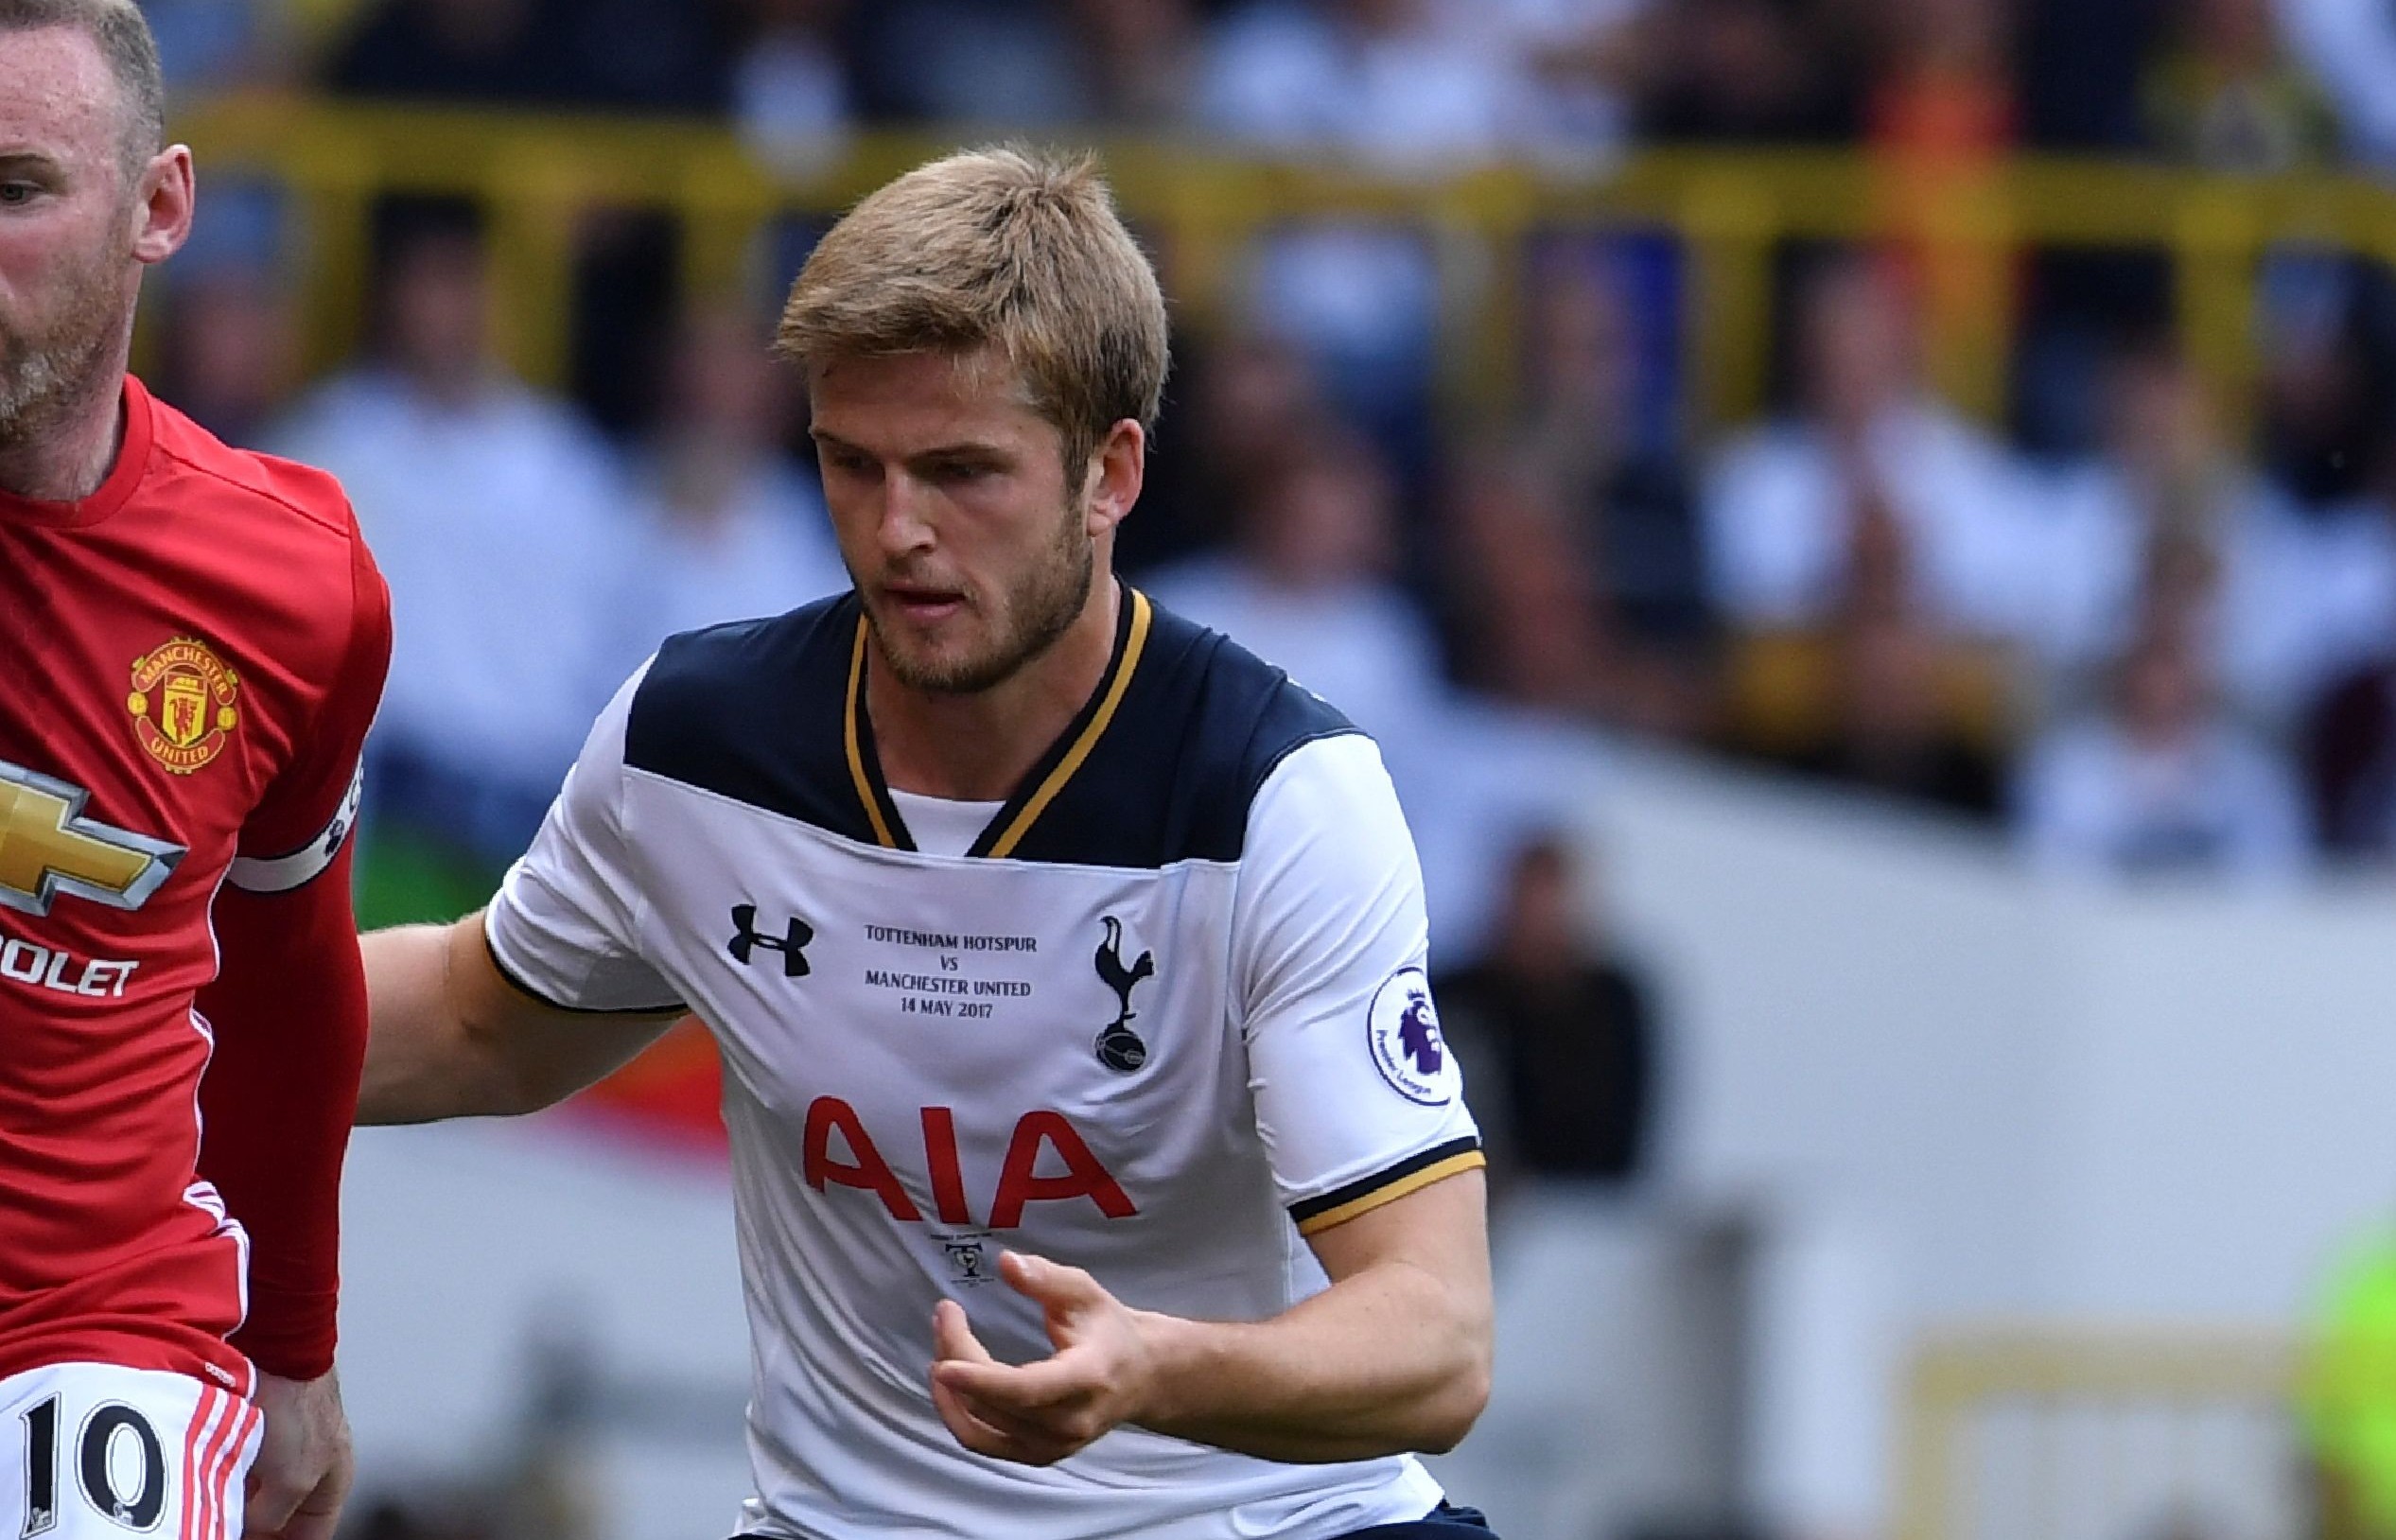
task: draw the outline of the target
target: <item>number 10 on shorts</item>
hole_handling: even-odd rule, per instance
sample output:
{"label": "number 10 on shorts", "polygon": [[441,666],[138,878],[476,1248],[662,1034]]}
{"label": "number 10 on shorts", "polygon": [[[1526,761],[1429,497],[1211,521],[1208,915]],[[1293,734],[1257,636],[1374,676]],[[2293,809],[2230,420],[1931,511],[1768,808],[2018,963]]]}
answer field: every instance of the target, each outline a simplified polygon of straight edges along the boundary
{"label": "number 10 on shorts", "polygon": [[180,1374],[92,1364],[63,1364],[0,1380],[0,1438],[12,1434],[4,1463],[14,1466],[13,1478],[0,1491],[0,1540],[100,1540],[103,1536],[151,1535],[169,1540],[236,1540],[240,1531],[243,1479],[255,1453],[263,1418],[248,1401]]}

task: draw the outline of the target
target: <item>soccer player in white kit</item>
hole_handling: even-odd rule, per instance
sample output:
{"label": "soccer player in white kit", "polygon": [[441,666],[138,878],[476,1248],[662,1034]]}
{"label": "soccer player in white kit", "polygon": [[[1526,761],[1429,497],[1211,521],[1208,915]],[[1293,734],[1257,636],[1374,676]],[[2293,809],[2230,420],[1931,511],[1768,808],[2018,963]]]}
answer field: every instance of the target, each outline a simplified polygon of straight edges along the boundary
{"label": "soccer player in white kit", "polygon": [[1152,271],[1090,166],[988,149],[936,161],[871,195],[824,237],[793,288],[780,341],[807,376],[827,500],[855,591],[778,617],[672,638],[603,714],[537,839],[484,916],[366,938],[373,1023],[360,1118],[389,1123],[532,1111],[619,1065],[687,1009],[708,1023],[722,1053],[753,1363],[746,1535],[786,1537],[1488,1538],[1478,1514],[1452,1506],[1411,1453],[1452,1447],[1487,1397],[1491,1317],[1479,1146],[1425,978],[1425,924],[1416,856],[1376,748],[1330,708],[1227,639],[1162,611],[1111,576],[1112,532],[1135,501],[1167,364],[1165,310]]}

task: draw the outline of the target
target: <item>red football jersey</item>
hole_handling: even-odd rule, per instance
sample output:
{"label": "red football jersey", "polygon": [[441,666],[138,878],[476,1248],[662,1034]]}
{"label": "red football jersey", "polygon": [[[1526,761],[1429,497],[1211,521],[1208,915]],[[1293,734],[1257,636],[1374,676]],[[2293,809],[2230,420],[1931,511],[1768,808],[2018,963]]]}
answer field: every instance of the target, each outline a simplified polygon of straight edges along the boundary
{"label": "red football jersey", "polygon": [[[42,503],[0,494],[0,1376],[53,1361],[92,1360],[205,1375],[248,1393],[251,1365],[228,1341],[249,1311],[250,1227],[264,1238],[283,1216],[234,1212],[201,1171],[202,1072],[231,1034],[363,1037],[363,1006],[341,850],[356,812],[357,767],[390,656],[389,599],[338,484],[323,472],[228,447],[128,378],[122,451],[104,485],[79,503]],[[237,1112],[257,1171],[282,1159],[320,1210],[338,1184],[339,1130],[295,1134],[292,1108],[256,1092]],[[236,968],[232,929],[219,960],[219,888],[279,896],[240,946],[271,952],[286,930],[330,957],[326,984],[309,957],[245,959],[278,982],[204,1016],[201,992]],[[325,1318],[309,1325],[329,1358],[330,1216],[317,1213],[293,1230],[306,1255],[277,1259],[286,1275],[309,1274]],[[287,1092],[328,1125],[357,1094],[312,1070]],[[338,908],[337,923],[282,924],[306,905]],[[276,1209],[275,1178],[257,1188],[260,1209]]]}

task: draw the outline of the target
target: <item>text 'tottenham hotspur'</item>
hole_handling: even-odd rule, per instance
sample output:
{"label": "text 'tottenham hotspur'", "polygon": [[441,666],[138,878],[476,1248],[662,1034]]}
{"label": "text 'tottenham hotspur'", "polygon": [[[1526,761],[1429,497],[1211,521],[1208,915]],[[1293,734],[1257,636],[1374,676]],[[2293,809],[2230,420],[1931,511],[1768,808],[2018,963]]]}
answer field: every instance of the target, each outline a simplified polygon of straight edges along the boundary
{"label": "text 'tottenham hotspur'", "polygon": [[868,923],[865,928],[866,936],[870,942],[956,953],[1037,953],[1038,937],[1023,936],[975,935],[922,931]]}

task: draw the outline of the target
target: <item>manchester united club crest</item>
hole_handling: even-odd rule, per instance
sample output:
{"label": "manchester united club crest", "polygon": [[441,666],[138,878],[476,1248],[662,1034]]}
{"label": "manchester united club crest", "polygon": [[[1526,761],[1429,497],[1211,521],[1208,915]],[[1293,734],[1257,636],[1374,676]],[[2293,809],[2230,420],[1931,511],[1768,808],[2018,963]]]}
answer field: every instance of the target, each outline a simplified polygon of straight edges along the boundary
{"label": "manchester united club crest", "polygon": [[127,703],[141,745],[170,773],[189,775],[212,761],[222,750],[239,719],[236,705],[238,678],[204,642],[189,638],[176,638],[133,661],[131,673],[132,690]]}

